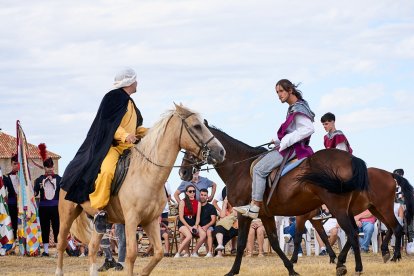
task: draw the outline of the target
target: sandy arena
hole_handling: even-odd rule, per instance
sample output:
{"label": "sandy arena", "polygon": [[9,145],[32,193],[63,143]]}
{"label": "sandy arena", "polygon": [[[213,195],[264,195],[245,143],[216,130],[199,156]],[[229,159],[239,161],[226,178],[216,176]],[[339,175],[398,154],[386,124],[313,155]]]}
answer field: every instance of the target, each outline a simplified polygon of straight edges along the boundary
{"label": "sandy arena", "polygon": [[[229,271],[234,260],[234,256],[227,256],[223,258],[183,258],[179,259],[169,258],[164,258],[154,270],[152,275],[173,275],[177,276],[186,275],[223,275]],[[0,257],[2,271],[2,275],[54,275],[56,263],[56,259],[51,257],[27,257],[7,256],[5,257]],[[413,275],[414,267],[414,256],[403,255],[402,262],[383,264],[380,254],[362,254],[364,269],[364,275]],[[242,263],[241,270],[239,275],[288,275],[286,270],[280,260],[274,253],[262,258],[256,256],[249,258],[244,258]],[[335,265],[329,263],[328,257],[310,256],[305,256],[299,259],[299,264],[295,264],[295,270],[302,275],[335,275]],[[88,259],[76,257],[65,257],[64,262],[64,269],[65,275],[89,275],[88,270]],[[139,271],[148,260],[148,258],[138,257],[135,263],[135,274],[137,275]],[[347,265],[348,271],[348,275],[353,275],[354,267],[353,255],[349,255]],[[122,275],[123,273],[112,270],[98,274],[100,275]],[[103,264],[104,258],[99,257],[99,264]]]}

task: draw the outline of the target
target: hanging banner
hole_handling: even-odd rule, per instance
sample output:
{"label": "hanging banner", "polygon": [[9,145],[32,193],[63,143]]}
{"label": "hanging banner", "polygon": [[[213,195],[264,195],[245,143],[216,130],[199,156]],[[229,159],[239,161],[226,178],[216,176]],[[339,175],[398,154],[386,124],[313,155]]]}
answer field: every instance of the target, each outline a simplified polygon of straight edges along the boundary
{"label": "hanging banner", "polygon": [[17,146],[18,160],[21,165],[18,174],[19,185],[18,200],[18,225],[17,236],[20,255],[33,256],[40,255],[40,246],[42,242],[40,223],[37,205],[35,199],[33,186],[31,180],[28,162],[28,150],[26,138],[19,121],[16,122],[17,129]]}

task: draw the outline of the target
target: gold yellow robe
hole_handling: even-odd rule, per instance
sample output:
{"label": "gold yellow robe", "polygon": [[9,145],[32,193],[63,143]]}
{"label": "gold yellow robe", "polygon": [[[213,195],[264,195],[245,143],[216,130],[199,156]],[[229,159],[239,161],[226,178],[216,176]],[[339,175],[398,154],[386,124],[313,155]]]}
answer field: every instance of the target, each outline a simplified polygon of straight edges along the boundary
{"label": "gold yellow robe", "polygon": [[109,150],[101,165],[99,173],[95,182],[95,191],[89,195],[91,206],[96,209],[101,210],[108,204],[110,197],[111,184],[113,179],[118,160],[123,151],[134,146],[132,144],[125,141],[125,140],[129,134],[144,136],[146,132],[146,128],[139,126],[141,127],[136,128],[137,122],[137,115],[131,99],[128,103],[127,111],[114,135],[114,140],[118,142],[116,146],[112,145]]}

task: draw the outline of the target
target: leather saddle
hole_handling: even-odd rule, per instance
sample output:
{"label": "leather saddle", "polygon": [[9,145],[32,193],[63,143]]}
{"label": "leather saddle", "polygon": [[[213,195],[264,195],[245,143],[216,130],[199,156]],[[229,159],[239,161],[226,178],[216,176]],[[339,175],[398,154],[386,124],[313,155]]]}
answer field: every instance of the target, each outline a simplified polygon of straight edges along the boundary
{"label": "leather saddle", "polygon": [[114,175],[114,178],[111,184],[111,195],[117,195],[123,182],[124,181],[128,171],[130,163],[131,155],[131,149],[126,149],[122,154],[119,159],[116,168]]}
{"label": "leather saddle", "polygon": [[[282,177],[289,172],[298,166],[305,160],[308,158],[304,158],[299,160],[296,158],[293,159],[288,161],[285,165],[282,171],[281,177]],[[275,167],[272,171],[267,177],[268,188],[269,186],[270,188],[275,178],[279,169],[279,167]],[[259,157],[253,161],[250,167],[250,174],[252,177],[253,173],[253,167],[264,157],[262,156]]]}

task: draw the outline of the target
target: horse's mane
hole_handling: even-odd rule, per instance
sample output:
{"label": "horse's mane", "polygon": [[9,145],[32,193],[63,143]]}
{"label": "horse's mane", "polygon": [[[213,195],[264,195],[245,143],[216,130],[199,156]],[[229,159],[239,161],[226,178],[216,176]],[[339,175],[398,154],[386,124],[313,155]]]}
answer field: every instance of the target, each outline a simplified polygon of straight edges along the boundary
{"label": "horse's mane", "polygon": [[[160,119],[149,129],[146,135],[142,139],[135,147],[140,151],[149,159],[155,163],[162,165],[164,160],[158,160],[154,159],[158,154],[158,145],[160,140],[163,136],[165,132],[167,125],[176,111],[177,110],[169,110],[162,114]],[[196,112],[194,112],[186,107],[180,106],[181,109],[183,109],[189,113],[194,113],[196,117],[200,115]],[[142,162],[142,166],[146,166],[150,163],[146,162]]]}
{"label": "horse's mane", "polygon": [[[253,147],[243,142],[232,137],[226,133],[222,130],[215,126],[210,126],[209,124],[208,128],[213,132],[218,132],[229,142],[232,147],[233,145],[235,149],[240,151],[240,147],[241,148],[247,153],[252,154],[259,154],[268,151],[266,148],[262,147]],[[221,143],[223,139],[218,138]],[[226,146],[226,150],[228,149]]]}

